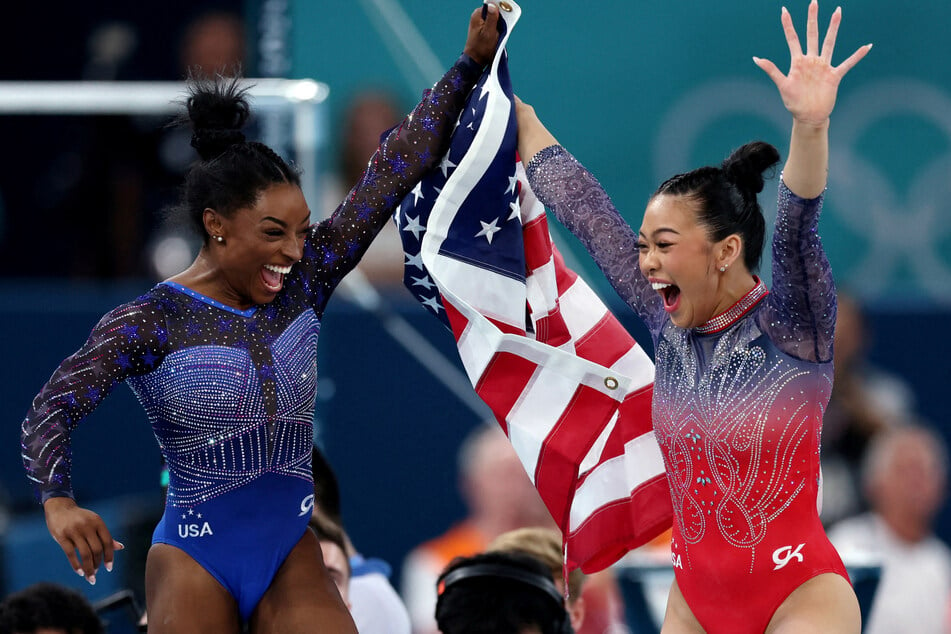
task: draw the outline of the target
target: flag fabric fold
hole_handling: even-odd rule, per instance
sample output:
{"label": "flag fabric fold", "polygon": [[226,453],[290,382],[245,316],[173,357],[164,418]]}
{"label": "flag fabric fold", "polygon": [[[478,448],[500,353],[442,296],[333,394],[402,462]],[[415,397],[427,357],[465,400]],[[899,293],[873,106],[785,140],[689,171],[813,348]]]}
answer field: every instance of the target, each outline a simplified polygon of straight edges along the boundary
{"label": "flag fabric fold", "polygon": [[634,547],[644,544],[671,525],[671,506],[663,461],[650,423],[653,366],[649,358],[583,280],[567,267],[550,237],[545,209],[532,193],[517,158],[517,129],[505,45],[522,9],[510,0],[500,12],[500,43],[496,57],[472,92],[441,163],[405,198],[394,216],[406,254],[404,281],[412,294],[453,332],[462,363],[478,395],[486,402],[508,437],[565,539],[566,566],[592,572],[609,566]]}

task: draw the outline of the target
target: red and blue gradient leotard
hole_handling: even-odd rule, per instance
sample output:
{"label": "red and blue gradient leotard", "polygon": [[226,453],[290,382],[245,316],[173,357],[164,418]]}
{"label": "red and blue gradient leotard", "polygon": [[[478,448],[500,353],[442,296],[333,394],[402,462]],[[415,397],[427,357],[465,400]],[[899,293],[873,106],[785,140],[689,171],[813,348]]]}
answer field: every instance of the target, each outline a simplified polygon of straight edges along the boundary
{"label": "red and blue gradient leotard", "polygon": [[682,329],[671,324],[660,299],[639,270],[636,232],[624,221],[594,177],[564,149],[554,145],[535,156],[528,168],[529,182],[539,198],[586,247],[620,296],[633,308],[649,328],[654,341],[656,371],[652,412],[654,431],[665,459],[674,512],[672,559],[678,586],[695,616],[708,633],[762,633],[777,608],[790,593],[810,578],[830,571],[849,579],[840,558],[823,532],[817,507],[820,485],[819,450],[822,416],[832,389],[832,347],[836,305],[833,277],[816,232],[822,199],[803,200],[779,184],[779,210],[773,241],[772,292],[760,282],[732,307],[699,328]]}
{"label": "red and blue gradient leotard", "polygon": [[311,227],[305,242],[304,257],[283,280],[283,287],[272,303],[241,311],[167,281],[103,317],[83,347],[61,364],[35,399],[22,427],[22,450],[26,468],[42,499],[72,495],[70,473],[72,431],[120,382],[127,381],[144,407],[169,468],[170,478],[165,511],[152,542],[171,544],[191,555],[235,597],[243,620],[249,617],[284,560],[305,532],[313,503],[311,461],[316,384],[317,342],[324,307],[341,278],[356,265],[397,204],[440,156],[481,68],[463,55],[400,126],[390,133],[370,161],[364,175],[332,217]]}

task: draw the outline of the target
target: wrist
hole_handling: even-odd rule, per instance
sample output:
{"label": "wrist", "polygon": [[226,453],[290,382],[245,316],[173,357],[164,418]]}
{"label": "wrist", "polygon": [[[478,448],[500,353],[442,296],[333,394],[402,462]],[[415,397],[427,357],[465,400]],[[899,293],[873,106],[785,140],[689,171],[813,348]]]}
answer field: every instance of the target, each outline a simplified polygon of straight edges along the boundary
{"label": "wrist", "polygon": [[51,512],[63,509],[76,507],[77,505],[73,498],[66,496],[53,496],[55,497],[50,497],[43,501],[43,507],[45,512]]}
{"label": "wrist", "polygon": [[796,131],[803,134],[820,135],[828,133],[830,121],[828,117],[822,120],[816,121],[793,116],[793,126]]}

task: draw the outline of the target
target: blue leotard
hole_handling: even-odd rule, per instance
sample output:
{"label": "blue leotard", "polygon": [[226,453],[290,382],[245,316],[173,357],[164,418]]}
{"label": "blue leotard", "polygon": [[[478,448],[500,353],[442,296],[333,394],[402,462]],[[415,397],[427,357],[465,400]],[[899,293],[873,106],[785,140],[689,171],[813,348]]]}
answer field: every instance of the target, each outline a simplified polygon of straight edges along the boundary
{"label": "blue leotard", "polygon": [[72,431],[120,383],[127,382],[143,405],[170,471],[166,509],[152,542],[172,544],[190,555],[235,596],[242,618],[248,619],[285,558],[305,532],[313,501],[311,460],[316,383],[317,342],[323,311],[335,287],[360,259],[397,204],[443,152],[451,130],[482,68],[464,55],[424,97],[412,114],[382,142],[359,182],[330,218],[309,228],[302,260],[285,276],[282,290],[271,303],[239,311],[172,282],[162,282],[137,299],[111,311],[97,324],[84,346],[61,364],[37,396],[21,428],[24,464],[41,500],[71,495],[70,472]]}

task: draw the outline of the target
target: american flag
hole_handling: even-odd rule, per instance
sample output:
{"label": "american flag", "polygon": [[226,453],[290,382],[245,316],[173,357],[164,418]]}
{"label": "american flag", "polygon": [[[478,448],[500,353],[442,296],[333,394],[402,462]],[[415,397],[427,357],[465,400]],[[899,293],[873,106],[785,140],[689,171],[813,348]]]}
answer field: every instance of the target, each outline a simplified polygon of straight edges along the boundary
{"label": "american flag", "polygon": [[502,11],[500,51],[471,94],[442,162],[404,199],[395,215],[406,255],[404,281],[415,297],[453,332],[463,365],[476,391],[494,413],[563,534],[567,568],[593,572],[609,566],[630,550],[662,533],[671,523],[671,505],[662,457],[652,431],[650,413],[654,368],[649,358],[582,279],[566,267],[550,237],[545,210],[529,188],[516,155],[517,137],[513,95],[504,46],[521,10],[509,0],[510,11]]}

